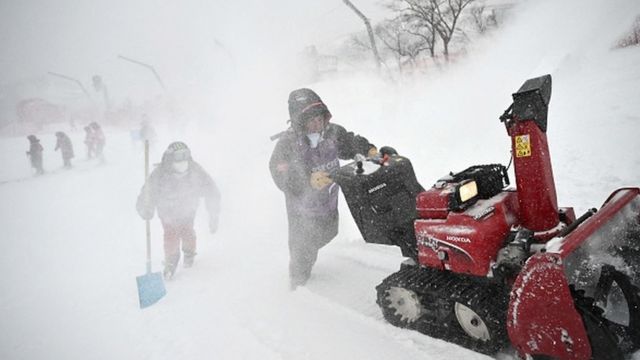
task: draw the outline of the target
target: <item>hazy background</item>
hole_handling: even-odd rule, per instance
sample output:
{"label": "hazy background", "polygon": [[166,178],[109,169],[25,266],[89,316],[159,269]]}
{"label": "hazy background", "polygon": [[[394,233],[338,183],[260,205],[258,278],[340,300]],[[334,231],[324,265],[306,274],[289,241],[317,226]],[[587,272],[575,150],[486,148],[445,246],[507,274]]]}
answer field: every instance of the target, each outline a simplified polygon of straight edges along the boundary
{"label": "hazy background", "polygon": [[[102,100],[90,86],[91,75],[103,75],[114,104],[150,102],[158,96],[171,105],[172,111],[150,113],[161,137],[151,159],[156,163],[170,141],[185,140],[195,157],[211,174],[221,189],[223,206],[219,233],[208,235],[203,208],[197,219],[199,254],[194,269],[178,271],[165,299],[145,311],[138,310],[135,277],[144,273],[144,226],[133,206],[144,179],[142,149],[129,132],[138,126],[137,120],[120,126],[107,126],[106,166],[84,159],[82,122],[75,131],[66,123],[54,124],[38,133],[45,148],[45,177],[33,178],[24,152],[29,145],[23,135],[0,138],[0,275],[0,358],[7,359],[259,359],[482,359],[483,355],[386,324],[375,302],[375,284],[398,268],[401,258],[398,249],[364,244],[342,200],[340,235],[323,250],[308,286],[293,293],[288,291],[286,221],[283,196],[272,183],[267,166],[274,145],[269,136],[286,128],[288,92],[304,85],[317,91],[333,113],[335,122],[365,136],[377,145],[392,145],[412,160],[420,182],[427,187],[444,174],[474,165],[509,161],[509,139],[497,117],[511,104],[511,96],[526,79],[550,73],[553,77],[548,136],[560,206],[574,206],[578,214],[600,205],[616,187],[640,185],[640,52],[638,46],[618,50],[614,43],[627,32],[640,10],[638,0],[519,0],[501,28],[470,45],[465,56],[448,66],[434,67],[417,76],[392,82],[387,74],[377,75],[368,63],[309,84],[299,78],[294,59],[310,43],[325,50],[351,32],[363,30],[361,21],[340,1],[186,1],[170,3],[157,1],[0,1],[0,88],[16,88],[26,96],[42,96],[71,105],[88,101],[77,87],[46,74],[53,71],[81,79],[98,107]],[[59,154],[53,151],[54,131],[67,130],[75,144],[74,170],[62,172]],[[153,219],[153,269],[161,269],[162,240],[160,223]],[[153,64],[167,86],[164,92],[149,71],[116,58],[119,54]],[[354,1],[373,21],[387,15],[376,1]],[[5,101],[4,116],[15,116],[14,103]]]}
{"label": "hazy background", "polygon": [[[5,1],[0,2],[0,45],[3,49],[0,61],[0,77],[4,83],[40,76],[50,71],[67,74],[88,82],[91,75],[100,74],[106,79],[113,97],[121,99],[127,94],[140,95],[142,91],[151,92],[161,91],[150,73],[117,59],[117,55],[122,54],[154,65],[171,91],[190,91],[195,92],[225,89],[231,84],[251,80],[254,87],[280,87],[293,81],[287,75],[286,67],[288,60],[309,44],[321,44],[362,28],[361,20],[340,1],[264,1],[254,0],[235,2],[186,0],[181,2],[141,1]],[[371,18],[382,11],[375,1],[369,0],[358,4]]]}

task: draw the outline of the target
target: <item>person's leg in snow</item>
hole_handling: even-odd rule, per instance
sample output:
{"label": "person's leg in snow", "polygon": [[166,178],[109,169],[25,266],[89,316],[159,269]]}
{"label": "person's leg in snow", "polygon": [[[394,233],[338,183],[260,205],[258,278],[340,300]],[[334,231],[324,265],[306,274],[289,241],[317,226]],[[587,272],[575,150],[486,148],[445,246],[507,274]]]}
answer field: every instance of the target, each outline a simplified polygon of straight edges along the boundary
{"label": "person's leg in snow", "polygon": [[181,229],[180,225],[164,222],[162,222],[164,230],[164,251],[165,255],[164,268],[164,277],[170,279],[174,273],[180,258],[180,235]]}
{"label": "person's leg in snow", "polygon": [[182,241],[182,251],[184,255],[184,262],[183,264],[186,269],[193,266],[195,255],[196,257],[196,235],[195,231],[193,227],[194,223],[193,218],[189,221],[181,224],[180,234]]}
{"label": "person's leg in snow", "polygon": [[194,219],[188,219],[171,223],[163,222],[164,234],[165,268],[164,274],[166,278],[171,278],[175,272],[181,256],[180,248],[184,254],[184,259],[183,261],[184,267],[188,268],[193,265],[196,252],[196,236],[194,228]]}
{"label": "person's leg in snow", "polygon": [[303,237],[296,238],[298,239],[293,239],[289,242],[290,256],[289,268],[290,282],[290,286],[292,290],[302,285],[305,285],[310,276],[312,268],[317,258],[318,249],[314,246],[310,246],[310,240]]}
{"label": "person's leg in snow", "polygon": [[337,213],[325,216],[309,218],[299,217],[290,223],[289,230],[289,239],[290,261],[289,265],[290,285],[291,290],[295,290],[299,286],[305,285],[310,277],[312,269],[317,259],[318,253],[321,248],[327,244],[337,235],[338,229],[338,214]]}

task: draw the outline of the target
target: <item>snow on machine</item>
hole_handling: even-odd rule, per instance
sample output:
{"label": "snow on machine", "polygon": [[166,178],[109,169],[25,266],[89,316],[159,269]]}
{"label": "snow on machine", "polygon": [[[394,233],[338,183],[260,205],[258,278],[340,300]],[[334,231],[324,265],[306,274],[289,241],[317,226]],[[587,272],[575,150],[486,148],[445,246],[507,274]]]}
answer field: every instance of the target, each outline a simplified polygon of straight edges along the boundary
{"label": "snow on machine", "polygon": [[381,151],[383,158],[356,161],[342,167],[333,177],[342,188],[353,217],[366,242],[399,245],[407,259],[401,265],[399,271],[387,277],[377,287],[377,301],[386,320],[396,326],[412,329],[483,353],[492,354],[511,345],[523,357],[538,359],[619,359],[640,348],[640,188],[622,188],[613,192],[598,211],[591,209],[577,219],[572,207],[558,207],[554,180],[546,135],[548,106],[551,93],[551,75],[545,75],[525,82],[513,96],[513,103],[500,118],[511,138],[516,188],[509,187],[507,168],[497,164],[473,166],[461,172],[448,174],[425,192],[416,179],[410,161],[392,151]]}

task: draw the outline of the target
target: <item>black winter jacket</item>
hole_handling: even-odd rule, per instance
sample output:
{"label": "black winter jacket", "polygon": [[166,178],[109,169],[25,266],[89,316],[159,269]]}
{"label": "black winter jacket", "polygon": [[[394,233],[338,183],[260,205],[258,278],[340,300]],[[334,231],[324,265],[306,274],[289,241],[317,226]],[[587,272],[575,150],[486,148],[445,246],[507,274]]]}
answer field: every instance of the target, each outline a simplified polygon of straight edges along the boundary
{"label": "black winter jacket", "polygon": [[272,177],[277,187],[285,193],[289,213],[314,216],[331,214],[337,210],[338,187],[335,183],[326,188],[318,190],[312,188],[309,181],[312,172],[323,171],[330,173],[339,168],[339,159],[352,159],[357,153],[366,155],[373,146],[366,138],[347,131],[343,126],[331,123],[326,126],[323,135],[323,139],[316,148],[310,148],[308,137],[296,133],[291,129],[285,132],[279,140],[274,149],[269,164]]}

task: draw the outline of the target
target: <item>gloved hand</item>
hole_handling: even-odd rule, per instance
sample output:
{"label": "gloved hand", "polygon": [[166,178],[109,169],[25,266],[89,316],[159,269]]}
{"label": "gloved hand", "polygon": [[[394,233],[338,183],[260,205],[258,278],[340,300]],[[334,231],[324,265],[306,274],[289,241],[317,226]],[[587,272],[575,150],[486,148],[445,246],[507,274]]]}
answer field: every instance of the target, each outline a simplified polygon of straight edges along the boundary
{"label": "gloved hand", "polygon": [[398,153],[393,147],[387,146],[383,146],[380,150],[379,152],[382,156],[387,155],[391,156],[396,155],[398,155]]}
{"label": "gloved hand", "polygon": [[378,156],[378,151],[376,147],[374,146],[370,148],[367,154],[368,159],[369,158],[374,158],[377,154]]}
{"label": "gloved hand", "polygon": [[218,226],[218,217],[216,216],[211,216],[209,222],[209,230],[211,234],[215,234],[217,232]]}
{"label": "gloved hand", "polygon": [[330,178],[328,173],[323,171],[316,171],[318,172],[313,172],[310,177],[310,184],[314,189],[319,190],[323,188],[332,183],[334,181]]}
{"label": "gloved hand", "polygon": [[153,218],[155,210],[155,206],[153,206],[146,201],[142,200],[144,199],[139,198],[137,203],[136,204],[136,209],[140,217],[144,220],[150,220]]}

